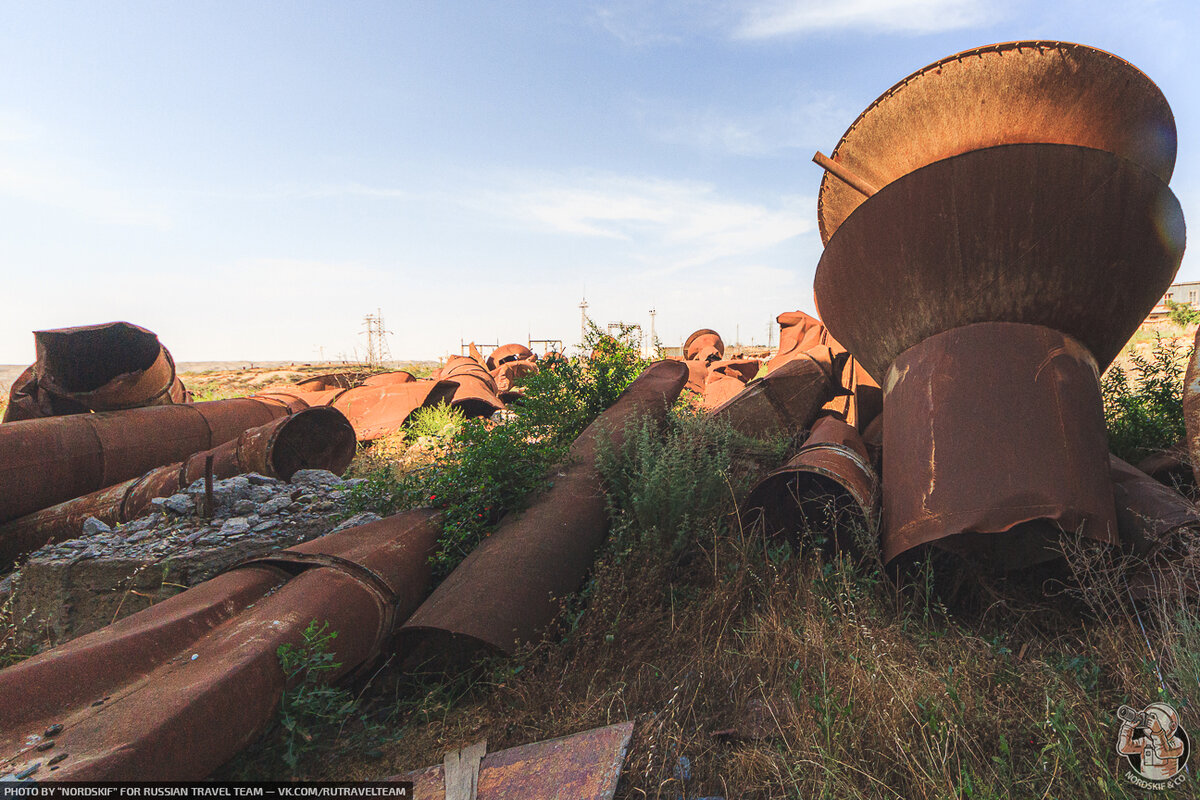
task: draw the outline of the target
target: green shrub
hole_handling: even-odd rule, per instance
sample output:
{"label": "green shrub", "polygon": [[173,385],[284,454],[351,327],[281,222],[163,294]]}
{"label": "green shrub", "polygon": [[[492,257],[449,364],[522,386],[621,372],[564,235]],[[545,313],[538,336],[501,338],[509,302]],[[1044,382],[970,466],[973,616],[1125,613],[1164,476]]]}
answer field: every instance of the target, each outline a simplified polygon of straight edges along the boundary
{"label": "green shrub", "polygon": [[414,411],[407,422],[406,431],[410,438],[417,438],[423,436],[439,438],[451,438],[460,430],[465,420],[465,416],[462,411],[445,403],[440,403],[434,406],[420,408]]}
{"label": "green shrub", "polygon": [[1115,364],[1106,372],[1101,381],[1104,410],[1110,448],[1115,455],[1133,464],[1152,452],[1169,449],[1185,437],[1183,410],[1183,376],[1190,350],[1157,336],[1149,357],[1133,352],[1130,356],[1132,365],[1128,371]]}
{"label": "green shrub", "polygon": [[1168,310],[1168,315],[1172,322],[1181,327],[1184,327],[1200,321],[1200,311],[1193,309],[1190,304],[1182,303],[1178,303],[1168,299],[1164,302]]}
{"label": "green shrub", "polygon": [[[377,470],[350,491],[350,511],[373,509],[385,515],[412,508],[428,506],[444,509],[442,529],[432,563],[435,580],[443,579],[491,531],[504,513],[523,509],[536,491],[546,485],[546,473],[564,456],[573,440],[604,410],[610,407],[647,364],[639,357],[628,329],[615,338],[606,336],[593,326],[582,348],[595,357],[563,359],[522,381],[526,393],[511,406],[516,416],[504,422],[476,419],[460,421],[440,460],[397,476],[391,469]],[[434,410],[415,419],[414,425],[444,431],[444,413]]]}

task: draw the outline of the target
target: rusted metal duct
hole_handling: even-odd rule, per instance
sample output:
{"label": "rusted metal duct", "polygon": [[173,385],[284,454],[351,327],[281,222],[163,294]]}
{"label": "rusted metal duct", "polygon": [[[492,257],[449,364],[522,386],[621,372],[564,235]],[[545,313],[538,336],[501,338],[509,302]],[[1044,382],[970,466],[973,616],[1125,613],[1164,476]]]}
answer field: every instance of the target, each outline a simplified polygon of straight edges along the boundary
{"label": "rusted metal duct", "polygon": [[430,581],[428,561],[437,538],[429,510],[416,510],[336,533],[248,562],[125,619],[0,671],[0,776],[24,772],[37,765],[33,780],[200,780],[264,732],[275,712],[286,682],[275,651],[282,645],[301,645],[303,630],[314,620],[339,634],[329,645],[338,666],[323,675],[329,682],[366,671],[389,646],[393,627],[417,606]]}
{"label": "rusted metal duct", "polygon": [[242,432],[306,407],[302,401],[254,397],[21,421],[0,425],[0,522],[9,521],[41,509],[141,475],[155,467],[179,461],[195,453],[237,438]]}
{"label": "rusted metal duct", "polygon": [[415,382],[418,378],[406,371],[394,371],[389,372],[374,374],[362,381],[361,386],[385,386],[389,385]]}
{"label": "rusted metal duct", "polygon": [[1152,453],[1141,460],[1135,465],[1137,469],[1169,487],[1177,488],[1184,487],[1195,487],[1196,483],[1191,464],[1191,460],[1187,453],[1186,438],[1170,448]]}
{"label": "rusted metal duct", "polygon": [[489,371],[494,371],[500,366],[511,361],[536,361],[536,355],[527,346],[517,343],[510,343],[498,347],[492,351],[486,359],[485,364]]}
{"label": "rusted metal duct", "polygon": [[731,399],[743,390],[747,382],[756,376],[760,368],[760,362],[754,359],[730,359],[711,362],[705,381],[703,407],[714,409]]}
{"label": "rusted metal duct", "polygon": [[707,363],[721,359],[724,354],[725,346],[719,334],[711,329],[700,329],[689,335],[684,344],[684,359],[690,361],[694,360]]}
{"label": "rusted metal duct", "polygon": [[34,332],[37,361],[12,386],[5,422],[89,411],[106,411],[187,402],[191,396],[179,380],[170,354],[151,331],[126,322],[114,322],[102,324]]}
{"label": "rusted metal duct", "polygon": [[805,537],[831,537],[831,545],[844,550],[856,550],[855,537],[875,537],[879,515],[880,492],[878,479],[871,465],[867,449],[853,426],[835,417],[827,416],[817,421],[801,449],[785,466],[771,473],[756,485],[743,504],[744,516],[760,513],[768,536],[785,536],[797,547]]}
{"label": "rusted metal duct", "polygon": [[459,666],[483,651],[513,652],[517,645],[538,639],[558,614],[561,600],[578,589],[608,531],[606,500],[595,464],[599,439],[608,437],[619,446],[628,424],[641,416],[661,420],[682,389],[688,372],[679,361],[660,361],[648,367],[624,392],[619,400],[591,424],[572,445],[567,463],[556,476],[553,486],[520,515],[510,515],[444,580],[399,632],[399,648],[411,652],[408,663],[432,662],[440,666]]}
{"label": "rusted metal duct", "polygon": [[1199,588],[1196,583],[1197,576],[1180,568],[1191,560],[1186,557],[1200,537],[1200,511],[1182,495],[1116,457],[1110,455],[1111,473],[1115,495],[1117,520],[1123,545],[1140,562],[1125,578],[1134,597],[1141,599],[1184,593],[1195,594]]}
{"label": "rusted metal duct", "polygon": [[338,389],[348,389],[362,384],[372,374],[364,371],[343,371],[316,376],[294,383],[295,386],[305,392],[319,392]]}
{"label": "rusted metal duct", "polygon": [[778,314],[777,321],[780,326],[780,342],[777,354],[767,362],[768,373],[790,360],[814,347],[827,344],[828,335],[827,330],[820,320],[800,311]]}
{"label": "rusted metal duct", "polygon": [[366,442],[394,433],[400,429],[416,409],[451,402],[461,387],[453,380],[422,380],[409,383],[398,383],[381,386],[362,386],[345,391],[332,401],[332,406],[342,412],[349,420],[360,442]]}
{"label": "rusted metal duct", "polygon": [[457,356],[450,356],[444,366],[433,375],[438,379],[452,381],[459,384],[450,405],[461,410],[469,417],[489,416],[504,407],[497,394],[498,388],[494,379],[481,362],[471,357]]}
{"label": "rusted metal duct", "polygon": [[833,381],[833,376],[845,362],[845,355],[836,355],[827,347],[814,347],[780,366],[762,378],[749,382],[741,392],[711,412],[714,416],[728,421],[734,429],[746,436],[767,438],[779,435],[794,436],[809,426],[823,407],[839,389]]}
{"label": "rusted metal duct", "polygon": [[512,391],[520,380],[528,375],[535,374],[539,371],[538,365],[533,360],[508,360],[492,370],[492,374],[500,394]]}
{"label": "rusted metal duct", "polygon": [[[831,155],[833,162],[879,188],[925,165],[961,154],[998,145],[1029,142],[1074,145],[1111,152],[1158,177],[1165,184],[1170,178],[1176,157],[1176,130],[1173,116],[1163,93],[1145,74],[1122,59],[1093,47],[1057,41],[1025,41],[989,45],[949,56],[906,77],[873,102],[850,126]],[[827,244],[839,227],[866,198],[863,193],[827,171],[820,188],[817,211],[822,239]],[[828,322],[827,309],[820,303],[823,318]],[[1011,185],[1024,185],[1016,175]]]}
{"label": "rusted metal duct", "polygon": [[685,388],[690,391],[703,397],[707,381],[708,371],[708,367],[706,362],[698,360],[688,360],[683,362],[688,370],[688,376]]}
{"label": "rusted metal duct", "polygon": [[315,407],[331,405],[336,398],[350,390],[338,388],[308,391],[300,388],[276,387],[270,387],[259,392],[254,396],[258,398],[265,398],[289,404],[298,404],[302,407]]}
{"label": "rusted metal duct", "polygon": [[151,511],[151,500],[183,491],[195,481],[205,477],[207,460],[211,456],[213,478],[222,479],[249,472],[287,480],[299,469],[318,468],[341,474],[353,459],[356,448],[355,432],[341,411],[328,407],[318,407],[301,411],[244,432],[238,437],[215,448],[195,454],[181,462],[154,469],[139,477],[50,507],[0,525],[0,564],[8,564],[18,557],[49,543],[78,536],[85,519],[95,517],[111,527],[137,518]]}
{"label": "rusted metal duct", "polygon": [[[1135,163],[1102,150],[1062,144],[1012,144],[977,150],[929,164],[887,183],[845,219],[827,245],[815,276],[816,299],[826,326],[884,386],[884,555],[889,559],[931,542],[997,569],[1013,569],[1055,557],[1060,527],[1108,544],[1117,541],[1097,372],[1108,364],[1168,286],[1183,256],[1184,226],[1178,201],[1158,176]],[[1078,302],[1079,286],[1089,286],[1089,301]],[[992,95],[1009,97],[1011,88],[996,86]]]}
{"label": "rusted metal duct", "polygon": [[[634,727],[632,720],[559,738],[515,747],[485,755],[479,763],[476,800],[528,800],[532,798],[554,798],[558,800],[610,800],[615,794]],[[398,776],[393,780],[413,782],[413,797],[422,800],[447,800],[447,774],[442,764]]]}

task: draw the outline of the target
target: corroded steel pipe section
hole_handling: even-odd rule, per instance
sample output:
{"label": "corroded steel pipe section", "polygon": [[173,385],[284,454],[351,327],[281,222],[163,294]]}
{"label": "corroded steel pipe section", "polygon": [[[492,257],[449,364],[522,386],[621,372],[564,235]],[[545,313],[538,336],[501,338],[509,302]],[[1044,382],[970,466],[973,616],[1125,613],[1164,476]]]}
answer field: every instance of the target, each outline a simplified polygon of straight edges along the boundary
{"label": "corroded steel pipe section", "polygon": [[370,373],[359,371],[345,371],[314,376],[297,382],[293,385],[306,392],[319,392],[337,389],[349,389],[364,383]]}
{"label": "corroded steel pipe section", "polygon": [[855,536],[874,537],[878,521],[880,497],[879,481],[871,465],[867,449],[853,426],[835,417],[827,416],[817,421],[800,451],[783,467],[771,473],[755,486],[742,506],[748,512],[760,511],[767,535],[787,537],[797,547],[804,538],[829,536],[839,549],[855,549]]}
{"label": "corroded steel pipe section", "polygon": [[105,411],[186,402],[191,396],[179,380],[170,354],[151,331],[126,322],[102,324],[34,332],[37,361],[13,384],[5,421],[93,411]]}
{"label": "corroded steel pipe section", "polygon": [[[1004,144],[1037,142],[1080,146],[1111,152],[1168,182],[1176,157],[1176,128],[1169,105],[1159,88],[1140,70],[1112,54],[1087,46],[1057,41],[1025,41],[989,45],[949,56],[906,77],[873,102],[850,126],[832,153],[832,160],[873,187],[882,187],[922,166],[964,153]],[[835,174],[824,175],[817,204],[822,241],[828,243],[841,224],[866,200],[863,192]]]}
{"label": "corroded steel pipe section", "polygon": [[486,650],[511,653],[519,644],[537,640],[558,613],[561,600],[578,589],[607,533],[608,521],[605,496],[595,464],[599,440],[603,437],[619,445],[629,424],[642,416],[661,420],[682,389],[687,372],[679,361],[660,361],[647,368],[626,390],[616,403],[595,420],[572,445],[568,464],[557,473],[553,486],[520,515],[511,515],[454,570],[400,630],[400,649],[414,651],[408,663],[431,660],[443,666],[457,665]]}
{"label": "corroded steel pipe section", "polygon": [[389,372],[374,374],[362,381],[361,386],[385,386],[389,385],[416,382],[418,378],[406,371],[394,371]]}
{"label": "corroded steel pipe section", "polygon": [[489,416],[504,407],[498,396],[498,388],[495,380],[479,360],[471,357],[457,356],[450,356],[444,366],[433,375],[436,379],[452,381],[458,385],[451,402],[452,406],[461,409],[467,417]]}
{"label": "corroded steel pipe section", "polygon": [[77,536],[87,517],[95,517],[112,527],[150,512],[152,499],[178,493],[205,476],[207,457],[213,457],[213,478],[222,479],[249,472],[287,480],[299,469],[318,468],[341,474],[354,457],[356,445],[354,430],[340,411],[318,406],[244,432],[236,439],[190,457],[184,461],[151,470],[143,476],[50,507],[0,525],[0,564],[6,565],[21,555],[53,542]]}
{"label": "corroded steel pipe section", "polygon": [[829,347],[815,347],[783,364],[763,377],[749,382],[741,392],[712,411],[713,416],[725,420],[736,430],[746,436],[766,438],[778,435],[794,436],[809,426],[837,390],[832,378],[845,358],[833,354]]}
{"label": "corroded steel pipe section", "polygon": [[717,332],[710,329],[701,329],[694,332],[684,341],[684,359],[690,361],[694,360],[707,363],[721,359],[724,355],[725,347],[723,340]]}
{"label": "corroded steel pipe section", "polygon": [[760,368],[760,362],[754,359],[729,359],[711,362],[705,379],[703,405],[706,409],[714,409],[731,399],[743,390],[747,382],[757,376]]}
{"label": "corroded steel pipe section", "polygon": [[826,328],[820,320],[800,311],[779,314],[776,321],[780,326],[780,342],[777,354],[767,362],[768,371],[772,371],[788,361],[816,346],[828,344],[829,335]]}
{"label": "corroded steel pipe section", "polygon": [[491,352],[486,359],[485,364],[488,370],[494,372],[497,367],[512,361],[536,361],[536,355],[527,346],[517,343],[510,343],[498,347]]}
{"label": "corroded steel pipe section", "polygon": [[503,363],[491,371],[500,395],[512,391],[522,379],[529,375],[539,373],[538,365],[533,360],[510,360]]}
{"label": "corroded steel pipe section", "polygon": [[50,506],[141,475],[155,467],[174,462],[234,439],[245,431],[305,407],[303,402],[274,400],[266,398],[239,398],[226,400],[29,420],[0,425],[0,522],[11,520]]}
{"label": "corroded steel pipe section", "polygon": [[378,386],[362,386],[343,392],[333,400],[332,407],[342,412],[350,422],[360,442],[366,442],[394,433],[400,429],[416,409],[449,402],[455,397],[459,387],[453,380],[423,380]]}
{"label": "corroded steel pipe section", "polygon": [[1117,521],[1123,548],[1135,558],[1135,565],[1124,575],[1132,595],[1139,599],[1159,599],[1170,594],[1197,593],[1199,576],[1187,572],[1188,554],[1200,538],[1200,511],[1182,495],[1114,456],[1109,455],[1116,506]]}
{"label": "corroded steel pipe section", "polygon": [[417,510],[330,535],[249,562],[134,615],[0,672],[0,776],[22,772],[38,764],[33,780],[200,780],[260,735],[273,718],[286,682],[275,651],[282,645],[301,645],[303,630],[314,620],[338,634],[329,647],[340,666],[322,675],[330,682],[366,670],[389,645],[393,627],[417,606],[429,583],[428,559],[436,539],[430,511]]}
{"label": "corroded steel pipe section", "polygon": [[1106,544],[1118,543],[1096,360],[1081,343],[1049,328],[1011,323],[980,323],[939,334],[902,353],[887,374],[883,416],[884,468],[884,515],[883,556],[888,560],[930,543],[998,569],[1015,568],[1057,557],[1060,531],[1071,531]]}

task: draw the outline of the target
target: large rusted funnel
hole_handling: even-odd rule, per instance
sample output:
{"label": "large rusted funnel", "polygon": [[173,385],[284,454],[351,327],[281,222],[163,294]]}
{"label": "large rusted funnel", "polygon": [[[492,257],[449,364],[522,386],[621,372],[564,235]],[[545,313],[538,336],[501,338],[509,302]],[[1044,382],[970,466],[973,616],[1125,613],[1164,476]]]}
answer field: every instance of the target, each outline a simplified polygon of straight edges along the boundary
{"label": "large rusted funnel", "polygon": [[685,360],[706,363],[718,360],[723,357],[725,346],[723,340],[716,331],[709,329],[701,329],[694,332],[686,339],[683,347]]}
{"label": "large rusted funnel", "polygon": [[571,446],[568,463],[559,471],[553,485],[524,512],[506,517],[496,531],[459,564],[399,632],[399,647],[411,651],[414,663],[430,659],[440,666],[458,666],[479,653],[491,651],[510,653],[520,644],[537,640],[558,613],[561,601],[579,588],[608,530],[606,503],[596,465],[598,440],[608,436],[619,446],[628,425],[640,416],[662,420],[686,381],[686,369],[679,361],[660,361],[647,368],[609,409],[596,419]]}
{"label": "large rusted funnel", "polygon": [[13,384],[5,420],[9,421],[89,411],[105,411],[186,402],[191,396],[178,379],[171,355],[151,331],[126,322],[114,322],[102,324],[34,332],[37,362]]}
{"label": "large rusted funnel", "polygon": [[[1077,45],[1026,43],[985,48],[930,66],[879,99],[843,138],[843,167],[859,152],[862,178],[873,163],[873,192],[837,206],[831,196],[850,197],[827,174],[819,214],[829,238],[816,273],[815,291],[823,322],[884,387],[884,555],[889,559],[931,542],[1005,570],[1054,557],[1060,529],[1112,544],[1117,541],[1098,377],[1168,287],[1183,257],[1184,225],[1179,203],[1165,184],[1174,160],[1174,126],[1162,95],[1138,70],[1107,54]],[[875,131],[860,148],[855,142],[863,125]],[[944,130],[945,145],[931,132]]]}
{"label": "large rusted funnel", "polygon": [[488,416],[505,407],[498,396],[498,387],[492,375],[483,365],[482,361],[475,358],[462,356],[452,356],[447,359],[446,365],[436,372],[433,377],[442,380],[452,381],[458,385],[451,401],[452,406],[461,410],[468,417]]}
{"label": "large rusted funnel", "polygon": [[429,510],[416,510],[326,536],[251,561],[104,628],[0,671],[0,778],[38,767],[31,777],[36,781],[103,780],[176,781],[202,779],[262,733],[275,713],[287,680],[276,653],[280,645],[301,645],[305,628],[314,620],[338,633],[328,646],[338,666],[321,675],[328,682],[367,671],[390,646],[392,630],[421,601],[430,580],[428,561],[437,538]]}
{"label": "large rusted funnel", "polygon": [[[1056,41],[1026,41],[988,45],[947,57],[904,78],[872,103],[846,131],[831,155],[834,165],[851,173],[876,190],[925,165],[957,155],[1002,144],[1045,143],[1077,145],[1111,152],[1144,168],[1165,183],[1170,180],[1176,156],[1176,127],[1169,105],[1158,87],[1142,72],[1117,56],[1088,46]],[[823,242],[827,242],[866,197],[831,170],[823,178],[818,199],[818,218]]]}
{"label": "large rusted funnel", "polygon": [[93,516],[112,527],[149,513],[152,500],[182,491],[206,474],[207,459],[211,456],[213,478],[222,479],[249,472],[287,480],[299,469],[322,469],[341,474],[354,457],[356,445],[355,432],[342,413],[330,407],[311,408],[246,431],[236,438],[212,449],[195,454],[183,461],[151,470],[142,476],[44,509],[0,525],[0,565],[6,565],[22,555],[50,543],[78,536],[85,520]]}
{"label": "large rusted funnel", "polygon": [[176,462],[196,453],[237,438],[243,432],[306,407],[302,401],[259,398],[236,399],[27,420],[0,425],[0,522],[11,520],[50,506],[141,475],[155,467]]}

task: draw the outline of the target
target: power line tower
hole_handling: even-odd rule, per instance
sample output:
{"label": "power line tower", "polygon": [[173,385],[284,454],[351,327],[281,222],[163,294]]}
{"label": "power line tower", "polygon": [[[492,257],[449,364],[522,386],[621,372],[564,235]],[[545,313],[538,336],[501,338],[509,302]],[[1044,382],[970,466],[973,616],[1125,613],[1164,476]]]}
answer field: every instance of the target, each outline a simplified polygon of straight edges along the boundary
{"label": "power line tower", "polygon": [[386,336],[392,332],[385,329],[381,311],[378,307],[375,315],[368,314],[364,318],[364,330],[368,340],[366,362],[368,366],[377,367],[392,358]]}
{"label": "power line tower", "polygon": [[583,344],[586,340],[587,332],[587,316],[586,311],[588,307],[588,304],[585,296],[579,306],[581,313],[581,330],[580,345],[583,346]]}

